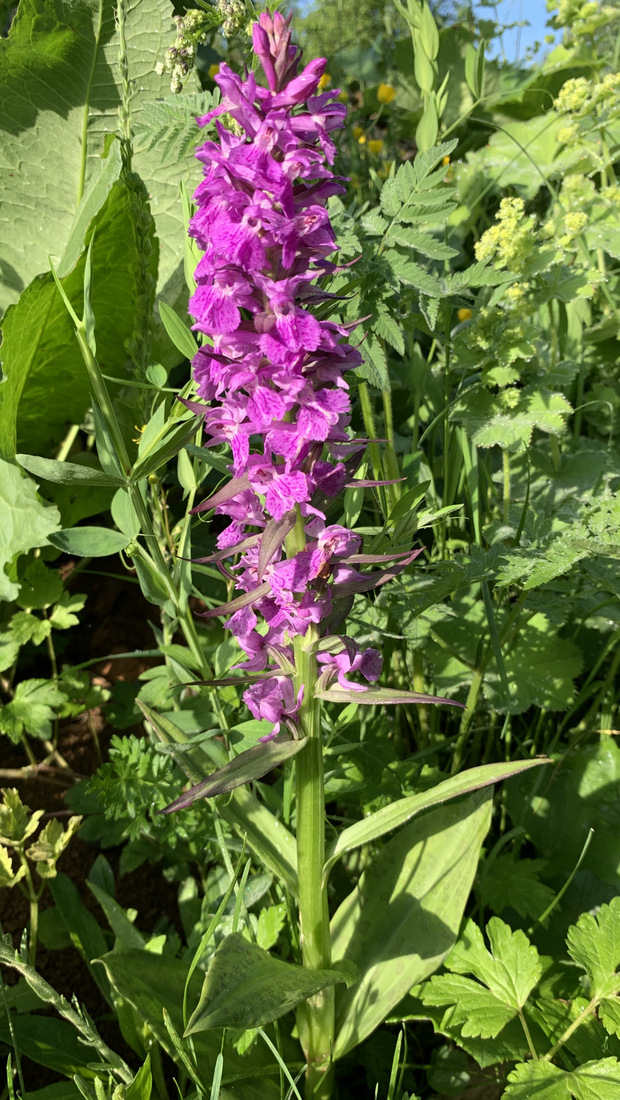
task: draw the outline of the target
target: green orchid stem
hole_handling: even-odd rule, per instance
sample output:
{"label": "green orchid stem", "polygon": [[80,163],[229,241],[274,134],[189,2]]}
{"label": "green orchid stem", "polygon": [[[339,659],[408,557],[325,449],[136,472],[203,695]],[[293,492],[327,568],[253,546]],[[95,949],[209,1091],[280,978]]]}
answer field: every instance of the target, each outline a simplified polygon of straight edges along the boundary
{"label": "green orchid stem", "polygon": [[[299,719],[303,733],[308,739],[306,747],[295,757],[299,924],[303,966],[310,969],[329,969],[331,962],[331,945],[327,894],[321,882],[325,857],[325,804],[320,702],[316,697],[317,665],[315,650],[318,634],[316,627],[311,626],[305,635],[294,638],[295,671],[294,686],[296,694],[304,687]],[[328,1100],[332,1089],[332,1067],[331,1058],[334,1042],[335,1011],[334,990],[330,986],[302,1004],[298,1010],[298,1028],[307,1063],[306,1094],[308,1100]],[[304,520],[298,510],[296,526],[286,540],[287,553],[290,558],[305,548]]]}

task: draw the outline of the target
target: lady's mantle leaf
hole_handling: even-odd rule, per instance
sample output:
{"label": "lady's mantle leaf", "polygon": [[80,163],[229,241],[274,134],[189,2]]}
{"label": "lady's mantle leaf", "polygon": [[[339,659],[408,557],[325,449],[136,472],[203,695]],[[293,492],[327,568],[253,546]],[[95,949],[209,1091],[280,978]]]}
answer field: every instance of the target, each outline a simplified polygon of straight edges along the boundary
{"label": "lady's mantle leaf", "polygon": [[614,1058],[606,1058],[599,1061],[589,1061],[571,1073],[544,1061],[531,1061],[518,1065],[508,1078],[510,1083],[503,1095],[504,1100],[557,1100],[620,1100],[620,1063]]}
{"label": "lady's mantle leaf", "polygon": [[52,708],[66,701],[67,696],[61,692],[49,681],[42,679],[29,679],[18,683],[14,697],[8,704],[0,708],[0,733],[5,733],[15,744],[19,741],[24,730],[34,736],[47,740],[52,734],[51,723],[55,713]]}
{"label": "lady's mantle leaf", "polygon": [[480,386],[471,386],[450,413],[450,419],[461,422],[472,442],[481,447],[499,445],[505,450],[518,451],[528,446],[535,428],[556,436],[565,432],[565,419],[571,412],[571,406],[562,394],[542,391],[532,386],[520,390],[510,389],[494,394]]}
{"label": "lady's mantle leaf", "polygon": [[[481,931],[473,921],[468,922],[462,936],[446,961],[446,966],[452,973],[432,978],[421,994],[423,1002],[430,1005],[455,1005],[449,1021],[451,1025],[462,1026],[463,1035],[487,1037],[495,1037],[523,1006],[540,978],[541,968],[538,952],[521,930],[514,932],[499,917],[492,917],[486,929],[492,951],[486,949]],[[476,980],[460,976],[469,973],[473,974]]]}
{"label": "lady's mantle leaf", "polygon": [[[585,913],[576,924],[569,929],[567,940],[568,950],[572,959],[586,970],[590,979],[590,996],[603,1000],[600,1011],[600,1017],[608,1032],[620,1035],[620,1014],[618,1010],[617,996],[620,991],[620,918],[620,897],[616,897],[608,904],[602,905],[596,915]],[[604,998],[614,998],[606,1004]]]}

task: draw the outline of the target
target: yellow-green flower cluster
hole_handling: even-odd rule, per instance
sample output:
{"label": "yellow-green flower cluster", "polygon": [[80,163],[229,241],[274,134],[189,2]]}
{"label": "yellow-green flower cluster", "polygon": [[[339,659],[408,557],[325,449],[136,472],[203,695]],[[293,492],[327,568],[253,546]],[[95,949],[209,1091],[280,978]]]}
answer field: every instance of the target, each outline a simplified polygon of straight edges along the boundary
{"label": "yellow-green flower cluster", "polygon": [[559,0],[558,11],[554,18],[555,26],[562,27],[571,27],[578,21],[585,20],[597,14],[600,5],[594,0],[563,0]]}
{"label": "yellow-green flower cluster", "polygon": [[497,216],[497,222],[484,233],[475,247],[476,259],[480,261],[489,260],[497,267],[508,269],[517,273],[523,271],[531,256],[534,242],[534,216],[526,216],[523,200],[519,198],[503,198]]}
{"label": "yellow-green flower cluster", "polygon": [[554,105],[559,112],[576,112],[581,111],[589,99],[592,87],[591,83],[584,77],[570,79],[564,83],[558,95],[554,101]]}
{"label": "yellow-green flower cluster", "polygon": [[588,222],[588,215],[584,212],[575,212],[568,212],[563,219],[563,232],[558,238],[558,245],[562,248],[569,248],[574,247],[575,238],[583,231]]}
{"label": "yellow-green flower cluster", "polygon": [[598,105],[607,105],[617,103],[620,84],[620,72],[608,73],[599,81],[588,81],[585,77],[573,78],[565,82],[554,102],[556,109],[563,113],[572,113],[582,117]]}

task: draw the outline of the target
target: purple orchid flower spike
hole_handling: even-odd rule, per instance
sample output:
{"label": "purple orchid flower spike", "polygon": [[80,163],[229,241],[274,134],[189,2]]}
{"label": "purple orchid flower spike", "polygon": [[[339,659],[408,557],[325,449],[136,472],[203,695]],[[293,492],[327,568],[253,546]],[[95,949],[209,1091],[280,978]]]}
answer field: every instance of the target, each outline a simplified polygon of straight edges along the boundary
{"label": "purple orchid flower spike", "polygon": [[[232,453],[231,480],[194,510],[224,516],[228,523],[218,537],[213,561],[235,584],[235,596],[225,605],[207,610],[205,617],[223,614],[245,657],[236,667],[244,674],[263,677],[245,690],[244,698],[253,715],[273,722],[272,738],[284,727],[298,737],[303,692],[293,688],[295,640],[309,635],[321,640],[320,683],[357,696],[369,689],[347,677],[359,674],[368,684],[378,681],[382,661],[377,649],[362,650],[345,635],[328,638],[329,627],[340,623],[353,597],[387,582],[412,563],[419,550],[390,557],[363,555],[360,536],[326,520],[325,508],[351,481],[366,441],[350,437],[351,404],[346,374],[362,363],[360,352],[348,342],[352,326],[318,319],[308,307],[326,297],[319,280],[335,268],[336,241],[327,210],[328,198],[344,191],[330,167],[336,153],[332,133],[343,126],[346,111],[334,92],[318,92],[326,61],[320,58],[300,69],[301,50],[291,44],[291,18],[265,10],[253,27],[253,46],[266,78],[266,87],[253,72],[242,79],[223,63],[216,78],[222,93],[221,104],[198,122],[217,117],[218,141],[208,141],[196,151],[205,175],[195,194],[196,210],[189,227],[204,254],[196,270],[196,289],[189,303],[195,329],[213,338],[192,360],[198,399],[184,404],[203,417],[206,446],[227,442]],[[388,561],[384,569],[361,573],[355,566]],[[235,134],[219,120],[227,115],[236,121]],[[289,540],[294,529],[299,533],[295,550]]]}

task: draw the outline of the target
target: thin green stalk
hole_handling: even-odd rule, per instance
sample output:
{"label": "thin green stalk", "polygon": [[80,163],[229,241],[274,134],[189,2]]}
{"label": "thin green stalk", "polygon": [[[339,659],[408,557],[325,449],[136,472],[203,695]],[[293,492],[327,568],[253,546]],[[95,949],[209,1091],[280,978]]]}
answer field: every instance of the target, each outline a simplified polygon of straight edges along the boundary
{"label": "thin green stalk", "polygon": [[93,1048],[100,1058],[123,1083],[128,1084],[133,1080],[134,1073],[121,1057],[104,1042],[97,1031],[93,1022],[76,1003],[71,1004],[37,973],[35,969],[26,962],[21,955],[10,947],[0,943],[0,962],[18,971],[41,1000],[52,1007],[78,1031],[85,1041],[87,1047]]}
{"label": "thin green stalk", "polygon": [[[152,521],[138,484],[129,484],[127,488],[154,563],[179,618],[179,624],[191,651],[205,674],[205,678],[210,678],[211,670],[208,665],[201,647],[193,617],[188,607],[182,608],[179,591],[172,578],[154,529]],[[60,283],[56,280],[59,290],[75,325],[77,338],[88,373],[94,395],[100,407],[110,433],[119,462],[126,475],[130,474],[131,464],[126,446],[110,396],[102,376],[99,364],[89,343],[85,323],[77,317],[68,300]],[[228,728],[221,706],[216,698],[215,707],[223,727]]]}
{"label": "thin green stalk", "polygon": [[531,1055],[534,1060],[539,1060],[538,1054],[532,1040],[531,1034],[524,1015],[523,1011],[520,1007],[518,1010],[518,1014],[528,1045]]}
{"label": "thin green stalk", "polygon": [[[296,802],[299,917],[303,966],[312,969],[328,969],[331,964],[331,945],[327,894],[322,882],[323,867],[325,859],[325,804],[320,702],[316,697],[315,689],[318,676],[315,649],[318,633],[312,625],[305,635],[294,638],[295,669],[294,680],[295,694],[304,688],[299,717],[301,730],[308,740],[306,746],[296,757]],[[298,1013],[299,1034],[308,1066],[306,1076],[306,1096],[315,1100],[328,1100],[332,1088],[331,1060],[334,1038],[334,991],[332,987],[318,993],[300,1006]],[[286,540],[287,553],[291,558],[305,548],[304,520],[298,510],[296,526]]]}
{"label": "thin green stalk", "polygon": [[[393,413],[391,391],[382,390],[385,430],[388,442],[385,451],[385,467],[388,478],[394,480],[399,479],[401,475],[399,466],[394,447]],[[393,507],[401,497],[401,486],[399,482],[386,488]]]}
{"label": "thin green stalk", "polygon": [[373,473],[374,479],[380,479],[383,473],[379,445],[375,442],[377,435],[371,403],[367,384],[363,382],[359,385],[358,390],[365,431],[370,441],[368,447]]}
{"label": "thin green stalk", "polygon": [[68,431],[56,455],[56,461],[65,461],[69,454],[80,429],[80,424],[73,424]]}
{"label": "thin green stalk", "polygon": [[[426,686],[424,676],[424,660],[422,652],[416,649],[413,653],[413,690],[419,694],[426,694]],[[419,748],[427,747],[430,743],[429,738],[428,708],[423,704],[419,704],[416,708],[416,713],[419,725]]]}
{"label": "thin green stalk", "polygon": [[508,525],[509,519],[509,515],[511,492],[510,457],[509,451],[505,449],[502,451],[503,469],[503,515],[504,523]]}
{"label": "thin green stalk", "polygon": [[[483,660],[480,667],[475,670],[470,687],[460,726],[458,738],[456,742],[452,763],[451,774],[457,774],[463,761],[465,745],[470,725],[473,719],[479,695],[482,687],[487,661]],[[490,645],[486,651],[489,658],[491,653]]]}
{"label": "thin green stalk", "polygon": [[571,1023],[557,1042],[546,1055],[544,1055],[542,1061],[548,1062],[552,1060],[560,1049],[583,1022],[596,1008],[598,1004],[598,998],[596,997],[589,1002],[578,1016]]}

